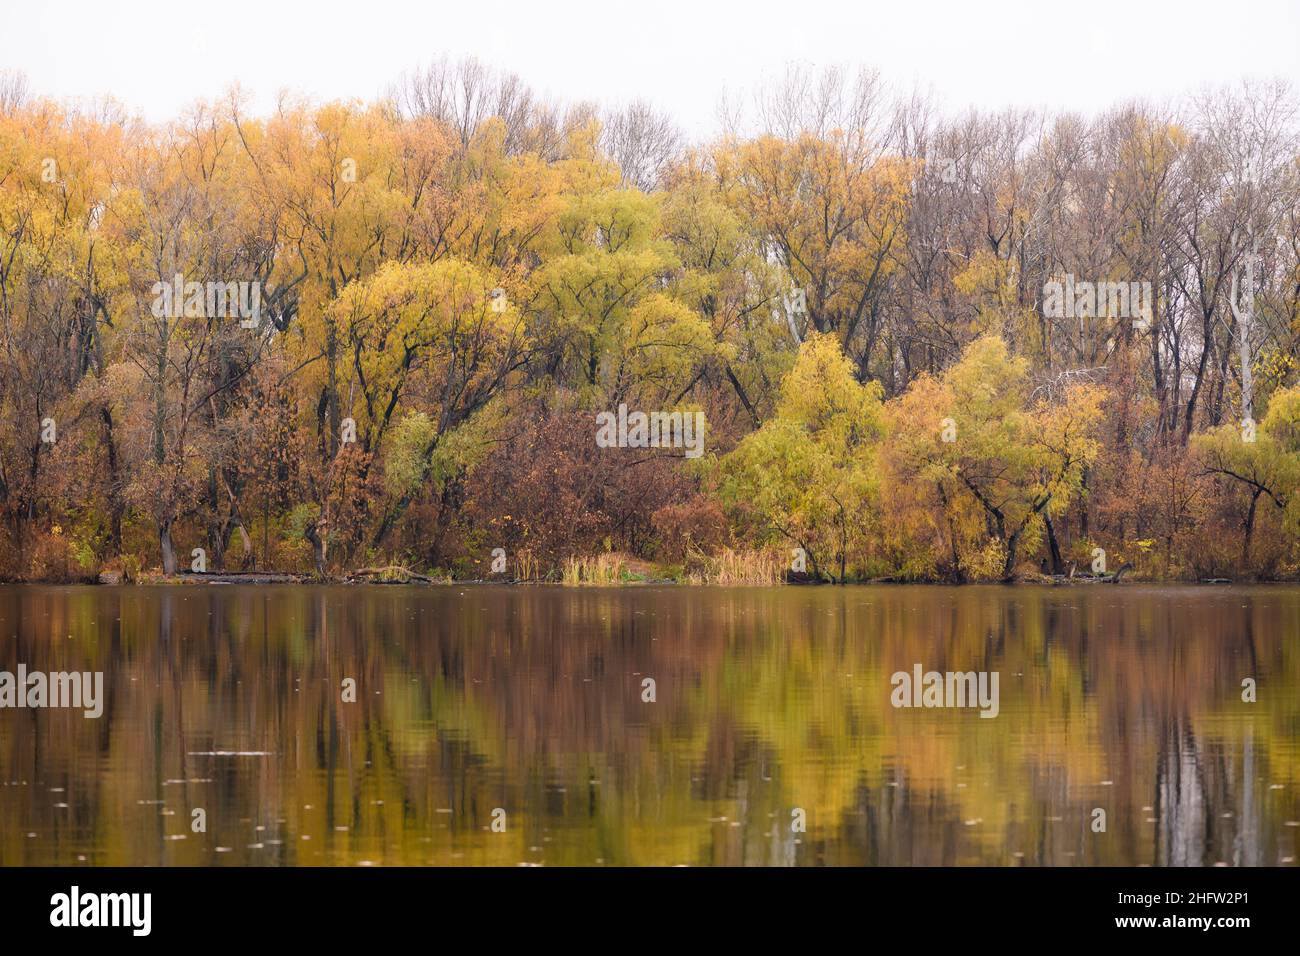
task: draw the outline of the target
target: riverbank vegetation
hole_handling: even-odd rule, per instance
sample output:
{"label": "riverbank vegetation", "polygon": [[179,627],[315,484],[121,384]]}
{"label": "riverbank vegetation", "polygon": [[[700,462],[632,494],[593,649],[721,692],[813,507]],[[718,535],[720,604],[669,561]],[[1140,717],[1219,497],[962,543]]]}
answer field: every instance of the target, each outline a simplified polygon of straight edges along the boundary
{"label": "riverbank vegetation", "polygon": [[[950,116],[867,75],[790,73],[708,140],[692,144],[649,106],[555,105],[480,65],[440,63],[402,79],[382,102],[317,104],[286,98],[270,116],[250,116],[235,94],[159,126],[138,122],[113,103],[69,108],[31,94],[18,76],[0,77],[0,580],[139,579],[189,570],[282,572],[339,578],[364,567],[440,579],[745,582],[796,580],[965,581],[1115,573],[1148,579],[1294,579],[1300,572],[1300,156],[1295,94],[1270,84],[1190,97],[1179,105],[1124,104],[1093,118],[1015,112]],[[679,448],[597,447],[595,415],[620,407],[705,414],[705,454],[688,459]],[[1088,284],[1152,288],[1141,309],[1059,295]],[[188,293],[189,282],[257,305],[252,316]],[[184,292],[160,309],[159,288]]]}

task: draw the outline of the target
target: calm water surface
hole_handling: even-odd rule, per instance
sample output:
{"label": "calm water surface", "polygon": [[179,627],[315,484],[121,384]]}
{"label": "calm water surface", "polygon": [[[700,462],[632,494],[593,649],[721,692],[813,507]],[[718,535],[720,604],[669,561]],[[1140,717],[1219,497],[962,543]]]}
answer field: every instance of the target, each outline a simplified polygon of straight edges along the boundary
{"label": "calm water surface", "polygon": [[[831,587],[782,589],[194,586],[118,588],[0,587],[0,670],[103,671],[106,699],[100,720],[65,710],[0,709],[0,864],[425,865],[515,864],[864,865],[1294,865],[1300,843],[1300,588]],[[999,672],[1000,714],[983,720],[974,709],[894,709],[890,675],[919,663],[927,670]],[[1242,702],[1242,679],[1257,681],[1257,703]],[[356,703],[341,700],[346,678],[356,680]],[[192,832],[195,808],[205,811],[207,832]],[[1094,809],[1106,811],[1106,832],[1093,832]],[[655,680],[655,702],[642,701],[644,678]],[[792,831],[793,810],[806,817],[806,832]],[[504,810],[505,832],[491,829],[495,809]]]}

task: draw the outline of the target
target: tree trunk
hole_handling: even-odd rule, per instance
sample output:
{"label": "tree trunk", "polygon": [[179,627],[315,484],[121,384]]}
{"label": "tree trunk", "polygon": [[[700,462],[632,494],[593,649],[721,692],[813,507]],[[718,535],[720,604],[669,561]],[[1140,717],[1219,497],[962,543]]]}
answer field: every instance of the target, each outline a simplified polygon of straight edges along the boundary
{"label": "tree trunk", "polygon": [[309,523],[304,534],[312,545],[317,576],[323,579],[327,576],[326,572],[327,550],[327,532],[323,535],[324,522]]}
{"label": "tree trunk", "polygon": [[1052,573],[1057,575],[1064,574],[1064,565],[1053,523],[1049,515],[1044,514],[1044,521],[1048,539]]}
{"label": "tree trunk", "polygon": [[122,523],[124,508],[121,497],[121,485],[118,460],[113,428],[112,414],[109,406],[105,405],[100,408],[101,421],[103,425],[104,441],[107,452],[110,509],[108,552],[111,556],[120,556],[122,548]]}
{"label": "tree trunk", "polygon": [[175,574],[177,569],[176,557],[170,529],[170,522],[159,524],[159,536],[164,574],[170,576]]}
{"label": "tree trunk", "polygon": [[965,583],[966,575],[962,568],[959,547],[958,532],[952,510],[949,506],[949,498],[941,482],[937,482],[936,487],[947,525],[952,566],[951,571],[953,579],[958,583]]}
{"label": "tree trunk", "polygon": [[1241,555],[1241,563],[1243,570],[1249,569],[1250,550],[1257,511],[1258,500],[1263,492],[1259,489],[1255,489],[1252,493],[1247,515],[1244,524],[1244,536]]}
{"label": "tree trunk", "polygon": [[760,419],[743,386],[735,374],[730,363],[725,363],[725,373],[743,406],[749,415],[755,429],[761,426]]}
{"label": "tree trunk", "polygon": [[1019,539],[1021,535],[1021,530],[1016,531],[1008,538],[1004,538],[1006,550],[1002,580],[1009,583],[1013,578],[1017,559]]}

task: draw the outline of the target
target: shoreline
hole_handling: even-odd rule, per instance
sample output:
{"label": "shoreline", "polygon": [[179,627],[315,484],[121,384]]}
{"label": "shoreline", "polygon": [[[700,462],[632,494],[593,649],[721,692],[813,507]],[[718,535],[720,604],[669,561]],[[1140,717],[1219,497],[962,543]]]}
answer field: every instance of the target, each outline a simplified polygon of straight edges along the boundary
{"label": "shoreline", "polygon": [[840,582],[826,581],[736,582],[694,582],[663,578],[607,582],[569,583],[557,580],[486,579],[481,578],[460,580],[431,578],[398,580],[360,579],[348,576],[328,578],[286,573],[191,573],[168,576],[159,574],[132,581],[113,579],[66,581],[44,580],[0,580],[0,586],[43,587],[94,587],[115,588],[146,587],[289,586],[357,586],[443,588],[478,586],[521,588],[553,588],[566,590],[660,588],[701,589],[732,588],[807,588],[874,587],[963,588],[1088,587],[1100,585],[1118,585],[1126,587],[1228,587],[1259,586],[1300,587],[1300,580],[1278,579],[1268,580],[1190,579],[1147,580],[1130,578],[1126,580],[1083,578],[1020,578],[1008,581],[910,581],[881,579]]}

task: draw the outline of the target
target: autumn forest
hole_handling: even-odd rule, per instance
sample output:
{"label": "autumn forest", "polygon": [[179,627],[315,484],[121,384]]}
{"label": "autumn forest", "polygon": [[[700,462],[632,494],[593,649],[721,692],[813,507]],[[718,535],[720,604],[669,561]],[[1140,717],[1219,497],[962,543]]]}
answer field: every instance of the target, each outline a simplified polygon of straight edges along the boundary
{"label": "autumn forest", "polygon": [[[428,578],[585,582],[990,581],[1122,576],[1137,580],[1283,580],[1300,578],[1300,98],[1281,83],[1191,92],[1175,103],[1125,102],[1094,116],[1015,111],[957,114],[870,73],[796,71],[723,107],[714,136],[692,141],[654,106],[550,102],[513,75],[470,62],[440,62],[401,76],[378,101],[321,103],[285,96],[270,115],[250,115],[237,91],[159,125],[142,122],[111,101],[73,106],[45,99],[17,74],[0,74],[0,581],[148,580],[193,570],[289,574],[334,579],[360,573]],[[674,447],[598,447],[596,416],[624,407],[703,421],[702,455]]]}

